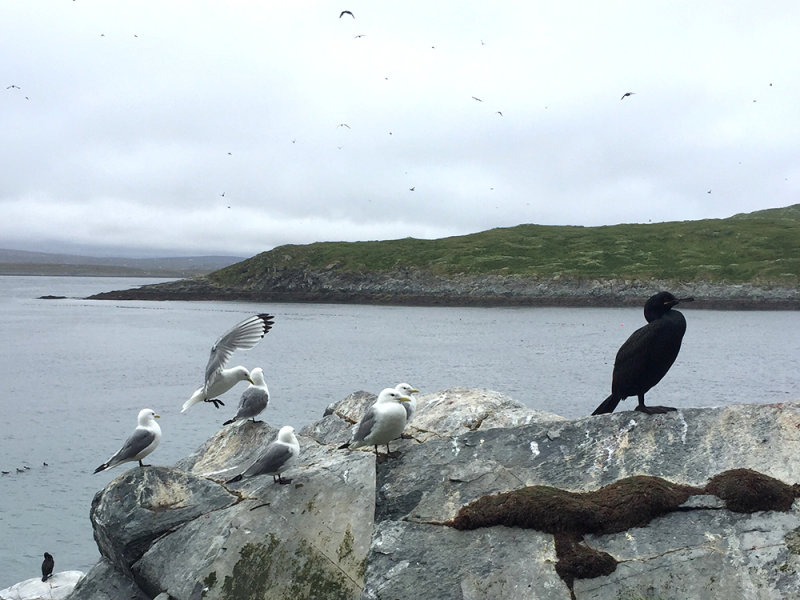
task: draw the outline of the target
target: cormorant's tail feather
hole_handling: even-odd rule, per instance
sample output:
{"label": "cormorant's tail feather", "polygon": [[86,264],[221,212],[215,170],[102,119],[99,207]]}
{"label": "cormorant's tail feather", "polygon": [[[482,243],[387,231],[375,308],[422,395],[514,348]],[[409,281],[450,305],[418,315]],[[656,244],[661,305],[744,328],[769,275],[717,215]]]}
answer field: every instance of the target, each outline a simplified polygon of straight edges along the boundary
{"label": "cormorant's tail feather", "polygon": [[592,416],[602,414],[612,413],[622,398],[611,394],[593,411]]}

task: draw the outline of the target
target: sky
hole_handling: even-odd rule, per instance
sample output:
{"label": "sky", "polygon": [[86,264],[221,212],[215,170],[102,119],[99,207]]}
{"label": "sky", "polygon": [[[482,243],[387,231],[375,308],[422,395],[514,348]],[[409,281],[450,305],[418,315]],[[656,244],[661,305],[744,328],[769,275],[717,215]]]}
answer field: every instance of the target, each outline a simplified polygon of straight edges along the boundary
{"label": "sky", "polygon": [[0,248],[127,256],[208,255],[249,256],[282,244],[452,236],[525,223],[587,226],[717,218],[800,202],[800,2],[784,1],[503,2],[384,0],[301,1],[0,0]]}

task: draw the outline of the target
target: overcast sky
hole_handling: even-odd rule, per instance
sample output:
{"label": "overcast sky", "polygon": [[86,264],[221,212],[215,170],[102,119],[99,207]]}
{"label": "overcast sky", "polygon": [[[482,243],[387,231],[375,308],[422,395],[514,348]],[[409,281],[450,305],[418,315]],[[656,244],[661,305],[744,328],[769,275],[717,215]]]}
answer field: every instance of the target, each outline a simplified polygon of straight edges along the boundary
{"label": "overcast sky", "polygon": [[444,237],[523,223],[593,225],[723,217],[800,202],[800,4],[794,0],[767,2],[587,2],[355,1],[0,0],[0,216],[0,248],[134,255],[254,254],[281,244],[319,241]]}

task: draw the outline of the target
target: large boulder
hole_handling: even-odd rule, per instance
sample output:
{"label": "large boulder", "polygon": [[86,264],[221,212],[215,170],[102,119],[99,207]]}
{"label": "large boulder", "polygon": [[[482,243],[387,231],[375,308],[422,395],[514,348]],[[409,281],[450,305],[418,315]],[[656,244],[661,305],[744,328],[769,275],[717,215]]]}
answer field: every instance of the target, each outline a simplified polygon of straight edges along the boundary
{"label": "large boulder", "polygon": [[[373,449],[340,450],[374,395],[359,391],[329,408],[323,418],[300,431],[301,461],[283,475],[292,482],[282,486],[266,475],[224,484],[246,468],[278,432],[265,423],[247,422],[224,428],[174,468],[131,468],[95,497],[91,514],[106,573],[93,569],[78,588],[103,590],[102,577],[127,580],[142,597],[184,600],[281,597],[386,600],[421,597],[444,599],[553,599],[686,598],[771,599],[800,597],[800,512],[795,501],[800,477],[800,406],[792,404],[686,409],[659,416],[625,412],[569,421],[555,415],[532,410],[494,391],[459,389],[421,396],[406,438],[391,443],[399,457],[376,461]],[[71,598],[103,600],[106,596],[76,589]]]}

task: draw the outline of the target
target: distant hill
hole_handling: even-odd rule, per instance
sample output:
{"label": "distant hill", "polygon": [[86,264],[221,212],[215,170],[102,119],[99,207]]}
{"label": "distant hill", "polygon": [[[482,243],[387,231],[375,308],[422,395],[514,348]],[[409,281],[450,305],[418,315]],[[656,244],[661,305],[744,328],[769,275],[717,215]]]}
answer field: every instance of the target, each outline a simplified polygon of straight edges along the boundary
{"label": "distant hill", "polygon": [[800,305],[800,204],[719,219],[648,224],[625,224],[597,227],[524,225],[435,240],[406,239],[365,242],[330,242],[282,246],[198,278],[149,286],[131,292],[112,292],[113,297],[219,299],[447,304],[593,303],[593,297],[615,302],[626,300],[637,302],[651,290],[664,287],[698,290],[722,299],[739,293],[746,302],[774,301],[777,307]]}
{"label": "distant hill", "polygon": [[189,277],[201,275],[220,269],[240,261],[242,257],[215,256],[144,258],[98,257],[25,251],[6,249],[0,249],[0,275],[53,275],[74,276]]}

